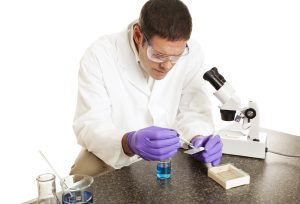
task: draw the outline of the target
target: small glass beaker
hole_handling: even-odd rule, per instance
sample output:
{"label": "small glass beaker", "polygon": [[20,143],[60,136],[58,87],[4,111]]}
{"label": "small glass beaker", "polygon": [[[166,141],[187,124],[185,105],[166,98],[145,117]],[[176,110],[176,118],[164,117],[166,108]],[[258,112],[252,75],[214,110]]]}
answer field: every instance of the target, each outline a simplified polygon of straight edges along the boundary
{"label": "small glass beaker", "polygon": [[157,178],[160,179],[167,179],[171,177],[171,159],[169,159],[162,161],[158,161],[157,166],[157,171],[156,169],[157,174]]}
{"label": "small glass beaker", "polygon": [[62,203],[65,204],[92,204],[93,202],[93,197],[91,189],[91,186],[93,182],[93,177],[85,175],[81,175],[75,174],[77,175],[71,175],[66,177],[61,181],[62,191]]}
{"label": "small glass beaker", "polygon": [[59,201],[56,194],[56,190],[55,175],[54,175],[50,173],[46,173],[38,176],[36,179],[38,187],[38,196],[37,203],[40,204],[59,204]]}

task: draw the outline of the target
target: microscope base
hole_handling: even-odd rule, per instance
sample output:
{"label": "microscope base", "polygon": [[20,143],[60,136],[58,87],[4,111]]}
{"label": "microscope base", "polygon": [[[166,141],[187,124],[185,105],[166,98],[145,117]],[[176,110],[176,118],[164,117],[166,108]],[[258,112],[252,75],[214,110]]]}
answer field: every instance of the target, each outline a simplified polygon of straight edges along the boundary
{"label": "microscope base", "polygon": [[217,133],[221,136],[221,137],[223,144],[223,153],[226,154],[236,155],[249,157],[258,158],[264,159],[266,155],[266,151],[267,139],[266,133],[261,132],[258,137],[260,141],[253,141],[249,139],[248,139],[247,135],[246,135],[241,132],[226,130],[222,130]]}

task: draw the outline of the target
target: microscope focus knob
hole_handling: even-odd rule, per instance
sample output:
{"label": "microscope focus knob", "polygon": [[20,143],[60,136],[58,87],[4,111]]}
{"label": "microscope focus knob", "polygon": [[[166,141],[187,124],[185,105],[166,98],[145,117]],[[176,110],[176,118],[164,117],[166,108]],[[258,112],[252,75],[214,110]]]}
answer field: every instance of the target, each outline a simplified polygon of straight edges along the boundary
{"label": "microscope focus knob", "polygon": [[249,118],[247,119],[252,119],[256,117],[256,113],[255,109],[251,108],[247,108],[249,109],[246,109],[244,113],[245,117]]}

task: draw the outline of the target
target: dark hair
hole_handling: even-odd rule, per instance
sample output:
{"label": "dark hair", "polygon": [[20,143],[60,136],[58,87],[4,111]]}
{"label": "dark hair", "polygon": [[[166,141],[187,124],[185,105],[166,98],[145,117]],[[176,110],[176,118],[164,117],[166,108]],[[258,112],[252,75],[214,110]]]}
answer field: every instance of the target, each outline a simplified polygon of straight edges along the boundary
{"label": "dark hair", "polygon": [[183,40],[188,40],[190,37],[192,29],[192,20],[191,16],[187,7],[184,3],[179,0],[148,0],[143,7],[140,14],[139,22],[142,31],[146,36],[149,40],[156,35],[160,37],[171,41],[180,40],[185,39]]}

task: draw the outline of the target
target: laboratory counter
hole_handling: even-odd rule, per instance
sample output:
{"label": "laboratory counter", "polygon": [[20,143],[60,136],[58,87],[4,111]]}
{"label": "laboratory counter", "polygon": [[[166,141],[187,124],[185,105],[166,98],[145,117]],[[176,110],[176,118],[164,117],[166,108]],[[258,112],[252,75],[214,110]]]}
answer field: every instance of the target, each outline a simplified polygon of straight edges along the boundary
{"label": "laboratory counter", "polygon": [[[271,153],[266,153],[266,159],[260,159],[228,155],[223,155],[221,164],[231,163],[236,167],[246,172],[250,175],[250,184],[226,190],[212,179],[207,176],[207,168],[191,156],[184,153],[182,149],[172,158],[171,179],[165,180],[158,180],[156,176],[156,168],[157,162],[141,161],[135,163],[127,167],[109,172],[95,177],[92,185],[93,201],[94,204],[125,203],[187,203],[244,203],[300,203],[300,158],[290,157],[283,156]],[[300,137],[265,129],[261,130],[267,133],[267,146],[271,150],[287,154],[296,155],[300,155]],[[36,203],[36,199],[25,203]]]}
{"label": "laboratory counter", "polygon": [[[228,155],[223,155],[221,164],[230,163],[246,172],[250,175],[250,184],[226,190],[213,180],[207,176],[207,168],[188,154],[184,154],[181,149],[172,159],[172,175],[171,179],[165,181],[156,179],[156,162],[140,161],[129,166],[121,169],[106,173],[95,178],[93,186],[94,203],[190,203],[276,203],[300,203],[300,158],[295,158],[278,155],[271,153],[267,153],[265,159],[260,159]],[[264,129],[261,130],[267,132],[268,140],[268,148],[280,152],[288,154],[300,155],[300,137]]]}

